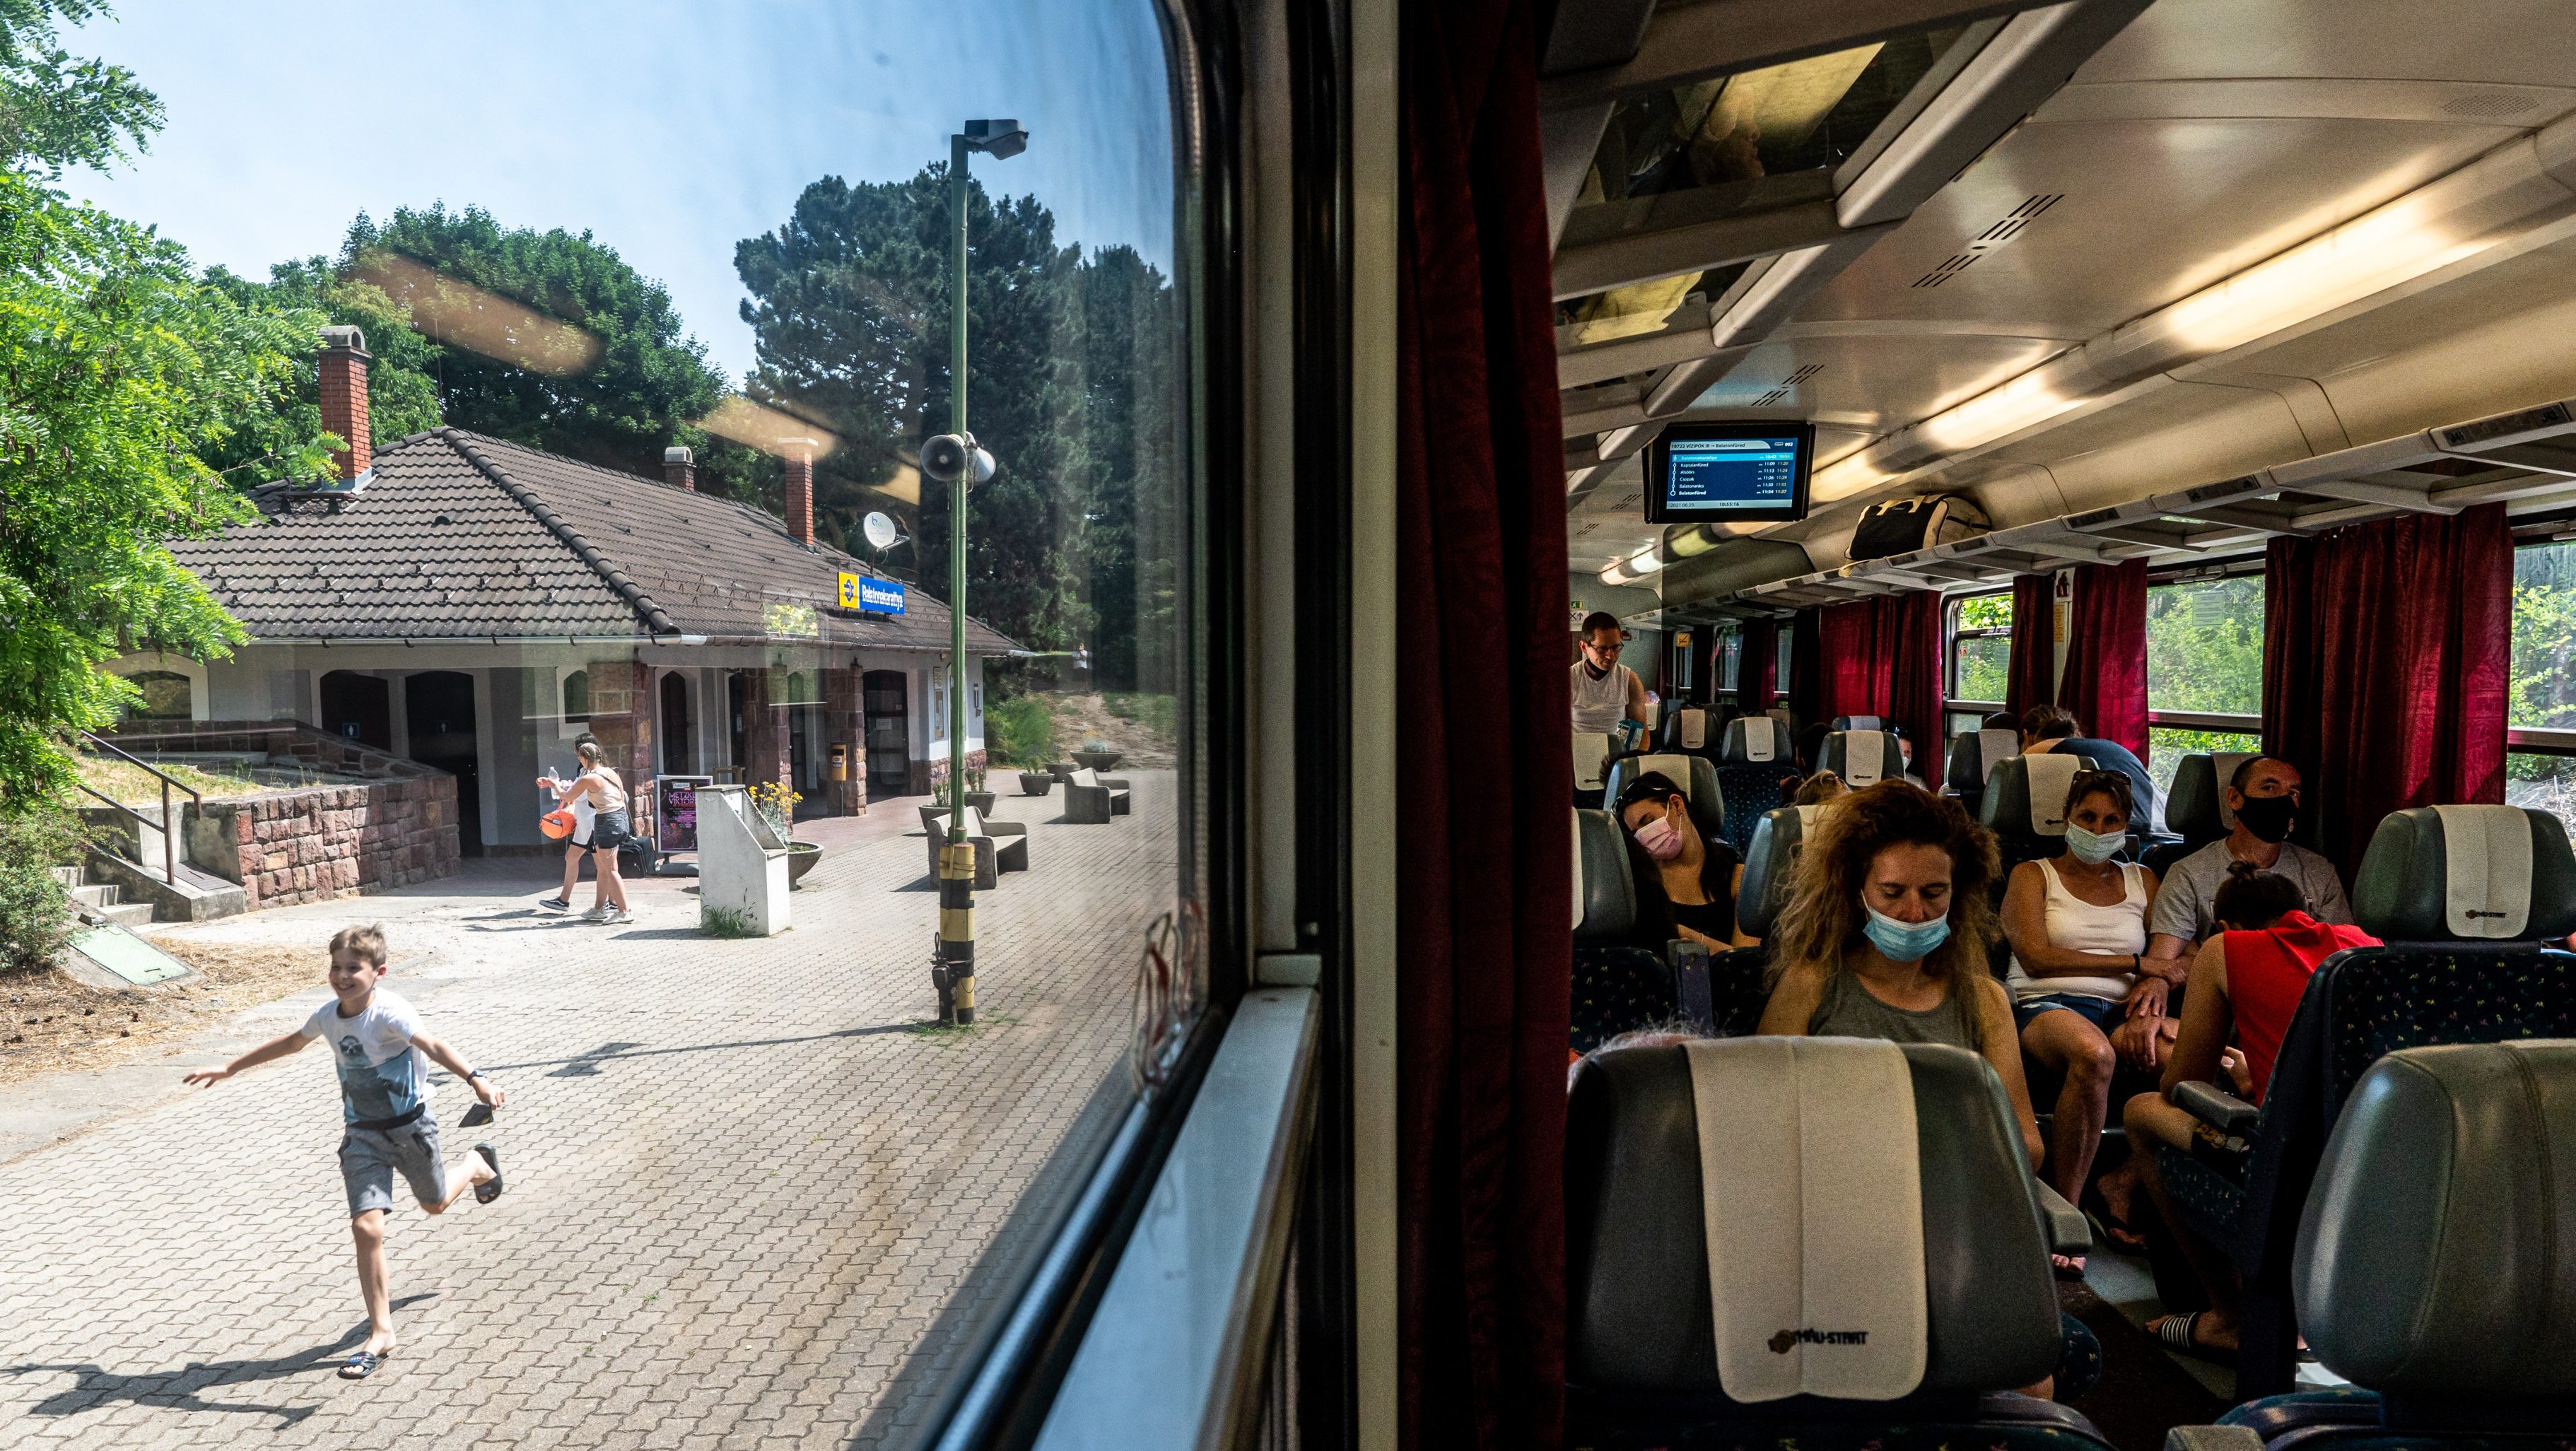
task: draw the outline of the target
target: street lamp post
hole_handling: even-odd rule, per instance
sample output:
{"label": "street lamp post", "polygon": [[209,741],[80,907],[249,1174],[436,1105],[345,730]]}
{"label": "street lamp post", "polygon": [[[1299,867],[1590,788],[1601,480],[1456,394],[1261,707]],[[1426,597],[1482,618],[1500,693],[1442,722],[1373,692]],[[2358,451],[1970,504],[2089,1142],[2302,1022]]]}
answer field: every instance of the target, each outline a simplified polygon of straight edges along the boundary
{"label": "street lamp post", "polygon": [[989,456],[978,449],[968,428],[967,322],[969,154],[978,151],[1003,160],[1024,150],[1028,133],[1014,120],[970,120],[952,137],[948,180],[952,228],[951,371],[953,449],[939,447],[949,440],[932,439],[923,449],[923,472],[941,476],[935,454],[956,461],[950,485],[950,750],[949,833],[940,855],[939,947],[934,972],[942,1022],[970,1026],[974,1019],[973,847],[966,832],[965,730],[968,719],[965,632],[967,492],[992,470]]}

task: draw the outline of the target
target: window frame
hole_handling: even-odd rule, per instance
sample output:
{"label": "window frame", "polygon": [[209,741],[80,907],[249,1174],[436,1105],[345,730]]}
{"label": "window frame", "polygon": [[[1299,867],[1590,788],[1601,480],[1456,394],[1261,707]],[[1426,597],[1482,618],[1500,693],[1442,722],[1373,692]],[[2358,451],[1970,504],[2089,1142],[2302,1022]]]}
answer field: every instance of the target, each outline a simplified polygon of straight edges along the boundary
{"label": "window frame", "polygon": [[2013,626],[1962,628],[1960,624],[1964,603],[1971,598],[2010,597],[2013,590],[2008,586],[2000,590],[1969,588],[1945,595],[1943,602],[1942,715],[1945,722],[1951,714],[1975,714],[1981,716],[2005,710],[2007,702],[2003,700],[1978,700],[1955,696],[1959,641],[1963,639],[2012,638]]}

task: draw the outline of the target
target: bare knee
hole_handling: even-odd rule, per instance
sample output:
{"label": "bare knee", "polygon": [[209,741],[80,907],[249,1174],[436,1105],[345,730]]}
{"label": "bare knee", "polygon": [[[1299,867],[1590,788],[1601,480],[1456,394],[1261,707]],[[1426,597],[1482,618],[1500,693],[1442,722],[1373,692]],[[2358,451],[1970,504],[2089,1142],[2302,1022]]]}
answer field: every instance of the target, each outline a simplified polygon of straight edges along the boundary
{"label": "bare knee", "polygon": [[2105,1037],[2097,1031],[2088,1030],[2078,1034],[2067,1053],[2067,1072],[2070,1079],[2094,1088],[2106,1087],[2117,1068],[2117,1054]]}
{"label": "bare knee", "polygon": [[443,1203],[425,1200],[420,1202],[421,1209],[427,1214],[435,1216],[444,1213],[448,1206]]}
{"label": "bare knee", "polygon": [[380,1210],[371,1210],[351,1218],[351,1226],[354,1240],[361,1249],[371,1249],[381,1245],[384,1238],[383,1222],[385,1214]]}

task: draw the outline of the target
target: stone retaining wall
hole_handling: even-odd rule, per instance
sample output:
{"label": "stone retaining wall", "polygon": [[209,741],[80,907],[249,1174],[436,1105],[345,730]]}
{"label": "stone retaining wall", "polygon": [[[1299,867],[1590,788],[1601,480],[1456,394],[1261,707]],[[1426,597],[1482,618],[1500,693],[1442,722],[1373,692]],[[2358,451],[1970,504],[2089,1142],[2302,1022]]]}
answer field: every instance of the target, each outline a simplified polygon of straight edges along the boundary
{"label": "stone retaining wall", "polygon": [[240,797],[207,799],[201,810],[187,811],[183,839],[187,863],[242,886],[252,910],[384,889],[449,875],[457,870],[460,848],[454,775],[292,722],[288,723],[191,723],[129,730],[109,739],[138,756],[164,752],[266,751],[273,760],[294,760],[326,771],[368,778],[360,782],[283,789]]}

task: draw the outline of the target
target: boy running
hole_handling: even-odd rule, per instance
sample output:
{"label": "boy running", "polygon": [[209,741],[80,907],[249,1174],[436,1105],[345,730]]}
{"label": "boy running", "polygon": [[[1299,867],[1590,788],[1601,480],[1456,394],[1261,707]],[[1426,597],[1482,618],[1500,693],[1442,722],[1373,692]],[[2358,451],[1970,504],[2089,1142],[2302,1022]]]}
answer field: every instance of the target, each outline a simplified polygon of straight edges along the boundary
{"label": "boy running", "polygon": [[421,1060],[424,1055],[468,1083],[482,1104],[498,1107],[507,1094],[490,1086],[445,1043],[427,1034],[416,1011],[402,998],[377,986],[386,974],[386,941],[379,925],[345,927],[330,942],[329,982],[337,1001],[321,1005],[300,1028],[251,1050],[222,1067],[191,1071],[184,1081],[207,1086],[259,1064],[296,1053],[315,1038],[334,1044],[346,1126],[339,1154],[351,1217],[361,1291],[370,1321],[370,1335],[338,1373],[346,1379],[369,1376],[395,1348],[384,1253],[384,1221],[393,1204],[392,1179],[398,1169],[425,1212],[440,1215],[470,1187],[481,1204],[497,1200],[504,1186],[492,1145],[479,1144],[453,1168],[440,1160],[437,1121],[427,1113],[430,1090]]}

